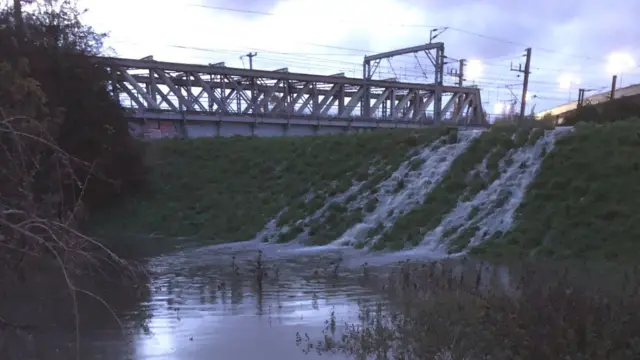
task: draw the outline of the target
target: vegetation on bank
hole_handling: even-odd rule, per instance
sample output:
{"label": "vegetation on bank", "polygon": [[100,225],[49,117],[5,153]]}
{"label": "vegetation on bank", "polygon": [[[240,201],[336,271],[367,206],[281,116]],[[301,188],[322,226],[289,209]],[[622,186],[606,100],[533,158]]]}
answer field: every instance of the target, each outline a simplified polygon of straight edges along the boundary
{"label": "vegetation on bank", "polygon": [[[79,21],[80,13],[66,0],[38,6],[33,12],[25,12],[22,17],[23,30],[14,28],[13,8],[0,9],[0,23],[3,29],[0,35],[0,62],[18,72],[22,77],[16,86],[3,85],[4,96],[0,99],[3,110],[12,112],[14,116],[32,115],[64,153],[77,160],[68,164],[79,182],[65,184],[64,199],[67,209],[81,198],[86,210],[99,209],[135,192],[145,186],[145,175],[141,150],[129,133],[122,106],[108,92],[111,78],[106,69],[96,66],[90,57],[102,53],[104,36]],[[37,88],[38,94],[20,94],[16,88],[26,85]],[[24,93],[30,89],[18,88]]]}
{"label": "vegetation on bank", "polygon": [[582,123],[606,124],[629,119],[640,117],[640,101],[633,99],[633,97],[621,97],[601,103],[596,105],[588,104],[577,108],[566,115],[563,121],[563,125],[567,126],[571,126]]}
{"label": "vegetation on bank", "polygon": [[[276,231],[260,234],[262,241],[288,242],[296,239],[314,245],[321,245],[333,241],[377,208],[380,191],[392,193],[401,191],[405,185],[405,178],[420,169],[425,160],[418,155],[427,147],[433,152],[444,146],[459,142],[457,130],[443,127],[420,130],[400,130],[361,134],[306,137],[256,138],[245,137],[155,141],[147,144],[147,163],[152,170],[150,186],[146,192],[117,207],[94,216],[93,230],[102,237],[110,239],[110,244],[129,243],[132,237],[157,236],[142,247],[157,243],[157,238],[172,246],[184,241],[213,243],[242,241],[254,238],[269,222]],[[391,228],[385,229],[381,224],[369,230],[367,238],[353,243],[357,247],[365,246],[368,240],[382,235],[373,248],[402,248],[407,244],[415,246],[426,232],[434,229],[448,212],[454,209],[459,199],[470,199],[499,177],[501,160],[513,149],[534,144],[544,134],[542,129],[529,127],[519,129],[505,124],[493,128],[477,137],[462,154],[456,158],[424,202],[408,213],[402,214]],[[405,172],[390,178],[403,161],[407,167]],[[465,246],[464,241],[458,241],[451,251],[461,251]],[[390,180],[382,189],[383,180]],[[170,241],[178,237],[184,240]]]}
{"label": "vegetation on bank", "polygon": [[[151,185],[147,192],[108,212],[101,213],[95,229],[117,228],[119,236],[158,235],[164,245],[175,246],[188,240],[192,243],[241,241],[251,239],[273,219],[276,231],[262,240],[284,242],[296,239],[317,245],[333,241],[375,208],[377,185],[420,149],[440,141],[457,141],[456,131],[438,128],[418,131],[403,130],[352,135],[332,135],[304,138],[222,138],[159,141],[148,144],[148,163],[153,170]],[[640,126],[631,121],[602,125],[578,125],[576,130],[559,138],[552,152],[539,154],[545,158],[516,214],[515,227],[510,231],[490,234],[487,242],[472,249],[472,254],[495,257],[532,255],[560,257],[591,256],[611,259],[633,255],[636,218],[634,188],[637,181],[634,156],[639,139]],[[380,236],[373,249],[397,249],[418,244],[426,234],[436,229],[460,201],[468,201],[495,182],[510,164],[513,150],[533,146],[544,134],[544,128],[519,128],[503,125],[493,127],[473,140],[465,152],[456,158],[442,178],[421,204],[399,218],[388,228],[379,226],[369,231],[368,238]],[[451,254],[466,250],[478,229],[480,209],[471,209],[468,223],[448,228],[441,234]],[[491,199],[498,207],[507,199]],[[356,242],[355,247],[365,246],[364,242]],[[400,178],[395,186],[403,186]],[[410,168],[421,165],[410,163]]]}
{"label": "vegetation on bank", "polygon": [[[151,185],[147,192],[108,212],[101,212],[94,229],[117,229],[118,233],[110,235],[130,243],[131,236],[143,237],[151,234],[157,236],[139,247],[147,247],[152,243],[166,249],[190,243],[241,241],[251,239],[272,220],[277,231],[262,236],[263,241],[287,242],[296,239],[314,245],[325,244],[336,239],[352,226],[360,221],[377,206],[376,187],[404,162],[427,145],[440,146],[457,139],[456,130],[437,128],[418,131],[403,130],[352,135],[333,135],[299,138],[221,138],[182,140],[164,140],[147,144],[147,159],[152,171]],[[542,164],[517,211],[513,229],[485,235],[486,242],[471,249],[471,254],[496,258],[529,256],[548,257],[588,257],[613,260],[634,257],[637,245],[633,234],[638,233],[635,194],[637,166],[634,155],[640,142],[640,126],[632,120],[603,124],[578,124],[574,131],[560,137],[551,153],[541,152]],[[533,146],[543,136],[548,123],[540,126],[517,128],[506,123],[494,126],[471,142],[466,151],[457,157],[423,202],[385,228],[381,225],[369,230],[367,240],[379,236],[372,249],[397,249],[417,245],[427,233],[434,231],[461,201],[469,201],[497,180],[511,164],[515,150]],[[468,250],[475,235],[480,233],[481,207],[469,211],[467,222],[446,228],[441,234],[450,254]],[[491,206],[501,206],[508,199],[508,194],[498,194]],[[366,240],[353,243],[357,248],[367,246]],[[401,190],[403,179],[396,179],[397,191]],[[410,170],[419,167],[420,162],[409,164]]]}
{"label": "vegetation on bank", "polygon": [[[0,172],[2,220],[15,225],[28,218],[47,219],[75,228],[86,220],[89,213],[110,205],[124,196],[131,195],[146,184],[141,148],[130,135],[121,106],[110,94],[107,86],[110,78],[106,70],[93,64],[90,57],[100,53],[104,36],[79,22],[77,10],[67,1],[54,1],[23,14],[16,20],[13,8],[0,8],[0,48],[0,95],[2,150]],[[19,241],[25,235],[5,223],[2,241]],[[19,21],[23,27],[14,26]]]}
{"label": "vegetation on bank", "polygon": [[[101,214],[94,227],[101,236],[112,237],[125,233],[138,235],[155,234],[172,237],[185,237],[214,242],[232,242],[252,239],[271,219],[277,219],[277,226],[290,229],[281,233],[275,241],[289,241],[304,230],[295,226],[298,221],[312,215],[326,205],[325,217],[307,225],[310,243],[319,244],[331,241],[360,219],[367,204],[346,209],[343,198],[330,204],[331,200],[360,184],[359,191],[370,189],[387,177],[405,160],[419,149],[441,138],[451,131],[445,127],[420,130],[394,130],[351,135],[328,135],[309,137],[291,137],[269,138],[244,137],[154,141],[148,145],[147,160],[152,170],[149,190],[142,195],[132,199],[125,205]],[[119,234],[108,234],[108,228],[116,228]],[[356,191],[350,194],[352,200],[359,195]]]}
{"label": "vegetation on bank", "polygon": [[534,255],[540,257],[565,258],[572,257],[604,259],[617,261],[637,259],[640,239],[640,159],[637,155],[640,151],[640,122],[636,119],[600,125],[585,123],[577,125],[571,134],[557,140],[554,150],[546,157],[537,176],[530,185],[525,198],[518,211],[515,227],[503,236],[489,241],[473,249],[474,254],[495,257],[518,257]]}
{"label": "vegetation on bank", "polygon": [[327,326],[322,334],[298,334],[296,339],[303,352],[313,351],[323,354],[344,354],[353,359],[446,359],[455,360],[495,359],[499,360],[518,359],[528,360],[547,359],[634,359],[640,357],[640,315],[637,311],[640,302],[637,266],[629,268],[595,268],[584,263],[572,264],[522,261],[516,266],[498,268],[466,260],[434,262],[424,265],[403,263],[378,285],[385,291],[385,303],[361,302],[358,322],[342,324],[333,316],[326,321]]}

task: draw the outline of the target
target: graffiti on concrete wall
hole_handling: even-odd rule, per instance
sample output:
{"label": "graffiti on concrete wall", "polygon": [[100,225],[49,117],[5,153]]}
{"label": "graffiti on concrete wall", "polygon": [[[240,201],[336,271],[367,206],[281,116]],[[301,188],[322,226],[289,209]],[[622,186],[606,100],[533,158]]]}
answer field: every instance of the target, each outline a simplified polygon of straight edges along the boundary
{"label": "graffiti on concrete wall", "polygon": [[176,127],[173,122],[169,121],[164,121],[149,120],[145,124],[133,123],[129,123],[129,130],[132,136],[139,138],[148,139],[153,139],[174,138],[179,136],[179,132],[177,131]]}

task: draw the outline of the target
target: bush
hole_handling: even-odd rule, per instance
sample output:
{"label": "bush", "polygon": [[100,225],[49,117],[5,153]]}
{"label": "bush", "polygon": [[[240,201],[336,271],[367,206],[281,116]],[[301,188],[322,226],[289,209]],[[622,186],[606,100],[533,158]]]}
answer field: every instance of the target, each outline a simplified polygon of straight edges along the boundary
{"label": "bush", "polygon": [[[13,27],[12,8],[7,8],[0,10],[0,46],[3,50],[0,54],[0,61],[15,67],[26,59],[30,81],[36,81],[46,99],[45,107],[48,114],[60,120],[55,129],[49,133],[64,152],[81,161],[73,164],[73,172],[80,178],[88,179],[86,186],[76,183],[65,184],[65,204],[74,204],[82,191],[83,200],[89,209],[107,206],[122,195],[137,191],[144,185],[143,154],[129,133],[123,110],[120,104],[112,98],[107,88],[109,75],[105,69],[94,65],[90,57],[100,53],[104,36],[81,24],[78,19],[79,13],[66,1],[59,3],[43,7],[31,13],[24,13],[24,34]],[[10,109],[24,103],[21,99],[2,97],[0,105],[4,109]]]}
{"label": "bush", "polygon": [[[50,1],[49,7],[24,16],[24,32],[13,27],[11,9],[0,9],[0,135],[0,289],[6,296],[0,296],[0,308],[12,310],[7,314],[0,314],[0,335],[8,334],[5,330],[21,330],[48,325],[46,317],[62,317],[75,320],[70,326],[77,330],[79,325],[77,293],[96,298],[91,292],[79,288],[79,280],[99,266],[101,275],[115,269],[121,274],[135,275],[133,268],[96,242],[77,231],[79,221],[83,220],[85,204],[96,208],[108,205],[117,196],[136,189],[144,180],[140,171],[141,154],[135,151],[119,104],[110,98],[106,88],[106,73],[92,64],[89,56],[99,49],[101,37],[79,23],[76,14],[66,1],[54,12]],[[69,314],[51,300],[60,297],[61,292],[72,310]],[[7,353],[3,336],[0,340],[0,353]],[[29,317],[26,321],[19,313],[24,308]],[[25,322],[34,322],[30,326],[17,325]],[[80,332],[76,331],[76,346],[79,340]]]}
{"label": "bush", "polygon": [[589,104],[578,108],[565,117],[563,125],[567,125],[572,126],[580,122],[607,123],[619,121],[635,117],[640,117],[640,103],[631,99],[628,96],[607,101],[597,106]]}
{"label": "bush", "polygon": [[564,118],[563,125],[569,126],[573,126],[579,122],[596,123],[601,121],[600,112],[592,105],[586,105],[576,109]]}
{"label": "bush", "polygon": [[387,302],[374,304],[361,303],[360,321],[348,325],[343,329],[337,329],[335,316],[326,321],[327,327],[319,341],[313,341],[310,336],[297,336],[297,341],[304,352],[315,350],[321,353],[342,353],[357,359],[506,359],[636,359],[640,356],[640,315],[636,310],[640,303],[638,293],[637,268],[603,267],[599,268],[585,264],[553,264],[523,261],[519,265],[508,268],[498,268],[465,261],[445,261],[421,265],[405,263],[394,271],[382,285],[388,292]]}
{"label": "bush", "polygon": [[[104,259],[122,271],[124,263],[113,254],[94,241],[76,231],[77,223],[82,217],[82,202],[65,203],[64,191],[74,186],[82,188],[87,180],[74,174],[73,168],[91,168],[89,164],[72,157],[57,145],[55,140],[61,121],[45,107],[47,98],[37,82],[28,76],[27,61],[20,61],[14,66],[5,62],[0,63],[0,97],[4,102],[0,110],[0,189],[0,288],[10,293],[18,291],[16,280],[27,280],[31,284],[42,275],[48,276],[54,268],[62,272],[65,285],[76,290],[72,280],[76,274],[85,273],[92,264],[102,263]],[[60,289],[58,281],[47,281],[58,286],[56,290]],[[0,327],[4,320],[0,315]]]}

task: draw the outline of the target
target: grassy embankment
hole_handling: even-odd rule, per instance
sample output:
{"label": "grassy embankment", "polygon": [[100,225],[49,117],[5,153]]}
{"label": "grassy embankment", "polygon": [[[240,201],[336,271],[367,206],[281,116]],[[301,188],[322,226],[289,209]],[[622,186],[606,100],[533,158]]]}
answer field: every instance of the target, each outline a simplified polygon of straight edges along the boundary
{"label": "grassy embankment", "polygon": [[640,247],[640,153],[640,123],[632,120],[601,125],[589,124],[578,124],[573,133],[558,140],[554,149],[545,159],[538,175],[530,186],[523,203],[518,210],[516,227],[500,238],[493,239],[474,249],[473,253],[494,258],[518,258],[533,253],[542,257],[563,258],[603,259],[617,261],[637,259]]}
{"label": "grassy embankment", "polygon": [[[417,131],[399,130],[353,135],[331,135],[311,137],[253,138],[236,137],[183,140],[161,140],[148,145],[148,162],[152,169],[150,189],[144,195],[134,198],[125,205],[93,217],[95,232],[117,246],[126,237],[154,234],[166,237],[141,242],[141,247],[171,247],[186,240],[171,240],[176,237],[186,237],[197,243],[214,243],[244,241],[252,238],[272,219],[285,209],[278,221],[279,226],[289,225],[290,231],[282,234],[277,241],[289,241],[301,230],[295,227],[295,222],[319,210],[331,196],[345,192],[356,182],[363,182],[362,191],[369,189],[385,178],[413,153],[411,149],[418,149],[446,136],[451,130],[443,127]],[[330,206],[323,221],[309,224],[310,242],[316,244],[327,243],[360,219],[364,207],[347,209],[344,205],[337,202]]]}
{"label": "grassy embankment", "polygon": [[[447,133],[442,128],[416,132],[402,131],[344,136],[269,139],[251,138],[176,140],[159,141],[150,145],[149,160],[153,170],[153,183],[148,193],[133,200],[116,215],[100,223],[100,228],[111,227],[120,233],[140,235],[160,234],[168,238],[154,240],[153,244],[168,243],[170,247],[186,240],[170,240],[177,236],[192,237],[196,243],[213,243],[249,240],[286,207],[277,224],[285,229],[275,241],[288,242],[304,231],[308,232],[311,244],[324,244],[334,239],[359,220],[375,205],[375,199],[351,207],[351,203],[359,194],[368,193],[412,154],[410,150],[430,143]],[[638,160],[633,156],[640,145],[640,126],[625,122],[606,125],[578,126],[574,132],[558,140],[553,151],[547,155],[517,214],[515,228],[505,234],[496,234],[485,244],[473,250],[472,254],[493,257],[520,257],[533,250],[540,256],[562,257],[583,256],[611,259],[634,256],[636,227],[636,189]],[[417,244],[427,232],[435,229],[460,200],[467,200],[491,184],[500,175],[499,164],[512,149],[534,144],[544,132],[539,128],[516,131],[514,127],[497,126],[474,140],[467,150],[454,161],[442,180],[427,197],[424,203],[398,219],[375,245],[373,249],[396,249]],[[302,226],[298,222],[323,207],[331,196],[345,192],[357,181],[364,181],[363,186],[346,199],[328,206],[323,217]],[[449,250],[454,253],[464,249],[477,228],[470,224],[449,242]],[[486,171],[476,171],[482,163]],[[374,229],[369,235],[377,235]]]}

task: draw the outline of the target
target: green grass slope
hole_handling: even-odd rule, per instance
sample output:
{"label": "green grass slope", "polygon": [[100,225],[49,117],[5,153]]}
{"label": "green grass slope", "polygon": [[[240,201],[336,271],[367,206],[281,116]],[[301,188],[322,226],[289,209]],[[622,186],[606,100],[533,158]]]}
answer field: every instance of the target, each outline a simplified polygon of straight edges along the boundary
{"label": "green grass slope", "polygon": [[516,223],[513,229],[499,238],[491,240],[473,249],[473,253],[485,256],[508,258],[534,255],[544,257],[620,260],[637,259],[640,247],[640,124],[636,121],[626,121],[603,125],[578,125],[572,133],[558,140],[553,151],[547,155],[535,180],[530,185],[524,200],[516,215]]}
{"label": "green grass slope", "polygon": [[[500,161],[513,149],[533,144],[544,134],[544,130],[540,128],[525,128],[518,130],[513,126],[496,126],[485,132],[475,139],[464,153],[455,159],[451,166],[440,182],[428,195],[423,203],[396,221],[394,225],[384,233],[374,246],[375,250],[384,248],[397,249],[417,245],[427,233],[435,229],[449,212],[453,211],[460,200],[467,201],[484,189],[498,178]],[[474,231],[449,244],[450,252],[459,252],[467,246],[470,238],[475,232]],[[484,163],[484,172],[475,171]]]}
{"label": "green grass slope", "polygon": [[[250,239],[284,209],[289,208],[280,218],[279,225],[291,225],[322,207],[331,196],[345,191],[351,187],[354,181],[367,181],[369,187],[389,176],[411,154],[411,150],[423,147],[453,131],[443,127],[423,130],[398,130],[352,135],[331,135],[308,137],[253,138],[245,137],[180,140],[161,140],[149,144],[148,161],[152,171],[152,185],[147,193],[112,211],[94,216],[92,227],[95,233],[104,237],[126,234],[144,235],[153,233],[169,237],[182,236],[217,242],[232,242]],[[325,230],[323,238],[328,239],[336,232],[358,221],[358,212],[343,217],[337,212],[333,217],[334,225]]]}

